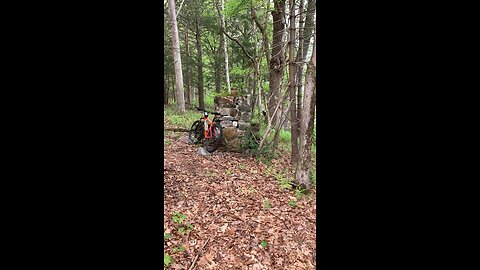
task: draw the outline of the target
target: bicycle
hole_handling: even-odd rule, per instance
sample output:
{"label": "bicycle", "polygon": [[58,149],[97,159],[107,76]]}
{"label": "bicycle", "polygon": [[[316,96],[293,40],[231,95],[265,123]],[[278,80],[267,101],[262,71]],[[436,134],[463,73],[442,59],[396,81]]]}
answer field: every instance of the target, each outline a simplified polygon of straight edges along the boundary
{"label": "bicycle", "polygon": [[[203,143],[207,151],[211,153],[215,151],[219,146],[221,142],[222,136],[222,128],[220,124],[220,118],[229,115],[223,115],[216,112],[212,112],[196,107],[197,110],[203,112],[203,116],[198,120],[193,123],[189,131],[189,139],[192,144],[198,144]],[[214,116],[213,121],[208,118],[209,114],[213,114]]]}

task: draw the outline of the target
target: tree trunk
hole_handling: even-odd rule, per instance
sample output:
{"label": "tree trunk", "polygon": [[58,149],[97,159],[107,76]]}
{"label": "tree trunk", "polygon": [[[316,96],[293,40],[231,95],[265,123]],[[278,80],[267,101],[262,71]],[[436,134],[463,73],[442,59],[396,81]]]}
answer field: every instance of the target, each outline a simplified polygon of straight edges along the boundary
{"label": "tree trunk", "polygon": [[219,47],[217,50],[216,58],[215,63],[215,89],[216,93],[220,93],[221,91],[221,52],[221,48],[223,48],[222,40],[220,38],[220,42]]}
{"label": "tree trunk", "polygon": [[[164,81],[164,104],[168,104],[168,84],[166,80],[165,79],[165,75],[163,79]],[[168,80],[168,75],[167,78]]]}
{"label": "tree trunk", "polygon": [[[260,117],[262,109],[262,100],[263,96],[262,85],[262,77],[260,68],[262,55],[265,54],[267,64],[270,62],[268,36],[267,38],[266,25],[269,19],[266,19],[264,24],[260,23],[258,18],[254,7],[252,5],[251,10],[251,15],[254,22],[257,27],[260,31],[262,35],[262,49],[258,57],[256,52],[255,57],[256,60],[254,72],[255,86],[254,84],[255,90],[259,93],[256,95],[256,99],[252,99],[252,103],[257,104],[258,112],[258,116]],[[255,39],[255,44],[257,44],[257,40]],[[267,10],[267,16],[268,14],[268,7]],[[256,31],[255,32],[255,36],[256,38]],[[254,26],[254,31],[256,29]],[[254,113],[254,111],[251,112]]]}
{"label": "tree trunk", "polygon": [[[291,114],[291,124],[292,137],[291,135],[292,143],[292,165],[295,166],[298,159],[298,152],[299,148],[298,145],[298,141],[300,134],[300,128],[299,130],[300,122],[300,114],[302,103],[301,98],[302,96],[300,87],[303,70],[303,57],[302,59],[303,51],[303,28],[305,15],[303,14],[304,10],[304,0],[300,0],[299,11],[299,21],[298,25],[299,33],[299,46],[296,57],[295,62],[296,62],[295,69],[295,90],[297,95],[296,99],[296,103],[293,103],[290,105],[296,108],[296,112],[295,116]],[[293,149],[297,152],[295,154]],[[296,144],[296,147],[293,145]]]}
{"label": "tree trunk", "polygon": [[180,47],[176,17],[175,4],[174,0],[168,0],[169,15],[171,23],[172,39],[172,45],[174,60],[175,73],[176,79],[175,78],[176,84],[176,92],[177,108],[179,112],[185,112],[185,105],[184,96],[183,81],[182,66],[181,62]]}
{"label": "tree trunk", "polygon": [[306,17],[303,12],[304,5],[303,0],[300,0],[300,11],[299,36],[299,50],[297,51],[297,55],[296,62],[298,63],[296,67],[296,76],[297,98],[297,119],[298,123],[297,127],[299,131],[300,121],[301,123],[302,102],[303,80],[304,60],[307,54],[314,25],[314,18],[316,6],[315,0],[308,0],[307,12]]}
{"label": "tree trunk", "polygon": [[168,81],[170,81],[173,94],[172,97],[173,102],[176,102],[176,96],[175,92],[176,94],[175,87],[175,75],[170,74],[169,76],[170,80]]}
{"label": "tree trunk", "polygon": [[[252,104],[251,103],[252,109],[252,117],[255,113],[256,101],[256,97],[258,89],[256,88],[257,86],[257,82],[259,79],[259,77],[257,73],[257,66],[259,59],[257,49],[258,40],[257,39],[257,26],[256,28],[255,23],[252,19],[252,35],[254,39],[253,53],[253,57],[255,60],[253,64],[253,67],[254,71],[253,75],[250,75],[250,81],[249,88],[251,87],[250,91]],[[252,13],[254,9],[252,5],[252,1],[250,2],[251,6],[250,7]]]}
{"label": "tree trunk", "polygon": [[290,115],[291,137],[291,161],[293,162],[297,160],[298,156],[298,130],[297,126],[298,122],[297,119],[296,104],[295,71],[294,53],[295,37],[295,13],[294,2],[293,0],[289,0],[290,10],[290,30],[289,53],[289,83],[290,105]]}
{"label": "tree trunk", "polygon": [[185,64],[186,62],[186,91],[185,95],[186,99],[186,104],[191,105],[191,81],[190,68],[189,61],[190,57],[189,48],[189,32],[187,27],[185,30],[185,37],[186,59]]}
{"label": "tree trunk", "polygon": [[308,66],[306,77],[306,82],[304,98],[303,102],[304,106],[302,113],[302,117],[300,125],[300,131],[302,135],[300,138],[300,142],[299,157],[296,169],[296,180],[299,184],[303,185],[308,189],[310,188],[309,173],[309,169],[312,153],[311,151],[315,112],[316,96],[316,39],[314,34],[314,39],[312,56]]}
{"label": "tree trunk", "polygon": [[205,109],[204,92],[203,71],[202,49],[201,46],[201,36],[199,24],[199,22],[197,19],[196,24],[196,45],[198,56],[197,66],[198,68],[198,92],[199,106],[201,109]]}
{"label": "tree trunk", "polygon": [[224,32],[226,31],[225,24],[225,20],[223,15],[224,9],[224,0],[221,0],[221,7],[218,6],[218,1],[216,1],[216,7],[220,18],[221,28],[221,42],[223,45],[223,50],[225,62],[225,70],[226,78],[227,92],[230,93],[231,91],[230,83],[229,70],[228,52],[227,47],[227,41]]}
{"label": "tree trunk", "polygon": [[272,11],[273,23],[272,53],[269,65],[269,83],[268,106],[268,111],[269,115],[272,119],[272,125],[275,127],[280,120],[280,113],[274,113],[277,105],[281,100],[280,89],[280,85],[283,77],[283,73],[285,65],[284,54],[284,46],[283,42],[285,29],[284,12],[285,14],[285,0],[274,0],[274,10]]}
{"label": "tree trunk", "polygon": [[[270,61],[270,50],[268,40],[267,30],[266,32],[267,27],[268,19],[265,19],[265,22],[262,24],[259,20],[256,13],[255,9],[252,9],[251,14],[254,21],[260,31],[261,31],[262,35],[262,47],[265,54],[266,60],[268,64]],[[266,9],[267,11],[267,17],[268,15],[268,11],[270,7],[270,1],[268,1]]]}

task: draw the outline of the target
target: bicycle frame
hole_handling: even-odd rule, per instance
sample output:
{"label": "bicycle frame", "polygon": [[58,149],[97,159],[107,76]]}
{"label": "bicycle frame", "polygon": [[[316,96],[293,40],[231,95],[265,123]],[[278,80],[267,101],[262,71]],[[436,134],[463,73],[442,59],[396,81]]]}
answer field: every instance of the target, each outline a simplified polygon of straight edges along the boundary
{"label": "bicycle frame", "polygon": [[216,115],[214,115],[213,121],[208,118],[208,113],[206,112],[204,112],[202,120],[203,118],[204,122],[204,138],[208,139],[212,138],[213,134],[212,130],[212,126],[214,122],[216,119]]}

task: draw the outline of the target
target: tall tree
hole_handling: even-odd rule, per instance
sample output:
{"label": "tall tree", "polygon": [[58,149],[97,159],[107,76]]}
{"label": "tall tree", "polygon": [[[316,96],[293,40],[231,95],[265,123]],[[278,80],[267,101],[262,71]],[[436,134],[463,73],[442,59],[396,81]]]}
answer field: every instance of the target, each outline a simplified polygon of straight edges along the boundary
{"label": "tall tree", "polygon": [[177,25],[176,16],[175,4],[174,0],[168,0],[168,7],[171,26],[172,38],[172,43],[174,59],[175,75],[175,84],[177,108],[179,112],[185,112],[184,90],[183,87],[183,79],[181,59],[180,50],[180,45]]}
{"label": "tall tree", "polygon": [[166,76],[164,73],[164,79],[163,77],[164,85],[164,104],[168,104],[168,86],[166,82],[165,77]]}
{"label": "tall tree", "polygon": [[299,124],[301,120],[302,100],[303,84],[302,84],[304,65],[304,59],[306,58],[312,34],[314,25],[314,18],[315,14],[316,4],[315,0],[308,0],[308,4],[307,8],[306,17],[303,10],[304,6],[304,0],[300,0],[300,8],[299,12],[300,16],[299,27],[299,48],[297,51],[295,72],[296,76],[297,100],[297,110],[296,125],[291,127],[297,129],[300,135]]}
{"label": "tall tree", "polygon": [[186,94],[186,104],[191,105],[192,94],[191,87],[190,65],[189,62],[190,57],[189,46],[189,31],[187,27],[185,30],[185,39],[186,59]]}
{"label": "tall tree", "polygon": [[219,45],[219,47],[215,56],[215,89],[216,93],[220,93],[221,91],[221,65],[220,61],[221,57],[221,51],[223,47],[222,40],[222,38]]}
{"label": "tall tree", "polygon": [[230,94],[231,89],[230,84],[229,67],[228,54],[227,45],[227,41],[224,34],[226,30],[225,23],[225,19],[223,14],[224,10],[224,0],[221,0],[221,6],[219,6],[218,0],[216,0],[216,7],[219,15],[220,21],[221,44],[223,44],[223,50],[225,62],[225,68],[226,80],[227,92],[229,92]]}
{"label": "tall tree", "polygon": [[309,171],[312,153],[311,149],[312,143],[314,121],[315,115],[316,93],[316,38],[314,33],[313,40],[313,49],[311,58],[307,68],[305,92],[304,96],[303,105],[302,116],[300,124],[300,130],[301,134],[300,139],[299,157],[296,169],[296,182],[304,186],[308,189],[310,188]]}
{"label": "tall tree", "polygon": [[[258,109],[258,115],[259,117],[262,110],[262,100],[263,96],[262,81],[262,76],[260,67],[261,65],[261,61],[262,55],[265,55],[266,63],[270,63],[270,53],[268,37],[267,28],[268,17],[266,17],[262,23],[257,15],[256,8],[258,7],[254,7],[251,1],[251,16],[257,27],[260,31],[262,36],[262,49],[259,56],[255,67],[257,71],[257,73],[253,75],[257,76],[257,83],[255,87],[258,91],[257,99]],[[269,6],[271,5],[269,0],[265,9],[266,11],[266,15],[268,15]],[[255,46],[257,43],[255,40]]]}
{"label": "tall tree", "polygon": [[[298,152],[298,133],[297,122],[298,124],[297,117],[296,99],[295,76],[294,48],[295,42],[295,11],[294,0],[289,0],[290,14],[290,28],[289,55],[289,83],[290,105],[290,111],[291,133],[291,160],[293,161],[297,160]],[[304,0],[299,0],[302,2]]]}
{"label": "tall tree", "polygon": [[[255,10],[255,8],[253,8],[251,12],[252,17],[255,22],[256,25],[262,34],[262,45],[265,55],[267,63],[270,63],[270,51],[268,37],[267,28],[268,18],[264,18],[266,19],[262,23],[259,19]],[[266,9],[268,13],[268,11],[270,7],[270,1],[268,1]]]}
{"label": "tall tree", "polygon": [[197,79],[198,87],[199,106],[201,109],[205,109],[204,92],[203,64],[202,55],[201,39],[200,26],[199,18],[198,17],[195,23],[196,29],[196,45],[198,58],[197,62],[198,72],[197,71],[198,77],[198,81]]}
{"label": "tall tree", "polygon": [[279,110],[275,110],[280,101],[281,102],[281,92],[280,88],[283,77],[283,74],[285,66],[284,51],[285,21],[284,17],[285,9],[285,0],[274,0],[274,10],[272,11],[273,23],[273,28],[271,52],[271,56],[269,66],[269,81],[268,106],[268,116],[271,120],[274,127],[280,122],[280,115]]}

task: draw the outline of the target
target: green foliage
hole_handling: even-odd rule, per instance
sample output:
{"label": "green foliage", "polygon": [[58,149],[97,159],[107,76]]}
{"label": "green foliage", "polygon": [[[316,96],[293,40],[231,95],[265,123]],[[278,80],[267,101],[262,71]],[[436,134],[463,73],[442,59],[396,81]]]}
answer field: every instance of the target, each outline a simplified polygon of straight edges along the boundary
{"label": "green foliage", "polygon": [[167,139],[166,141],[165,139],[165,144],[168,145],[172,144],[171,143],[171,141]]}
{"label": "green foliage", "polygon": [[301,187],[297,187],[295,190],[295,191],[297,198],[300,198],[304,196],[306,191],[307,190]]}
{"label": "green foliage", "polygon": [[173,253],[182,252],[186,250],[184,246],[180,246],[178,247],[173,247],[172,250]]}
{"label": "green foliage", "polygon": [[309,172],[309,176],[311,184],[314,186],[316,185],[316,170],[313,166],[313,168],[310,168]]}
{"label": "green foliage", "polygon": [[226,92],[223,92],[219,94],[220,93],[215,93],[214,91],[210,91],[206,93],[205,94],[204,98],[206,109],[212,111],[213,111],[214,105],[214,100],[215,96],[230,95]]}
{"label": "green foliage", "polygon": [[297,207],[296,206],[296,203],[293,199],[289,201],[289,205],[293,208]]}
{"label": "green foliage", "polygon": [[267,165],[271,165],[272,160],[275,158],[275,153],[267,146],[266,146],[262,149],[262,153],[257,153],[256,159],[257,157],[257,161],[263,163]]}
{"label": "green foliage", "polygon": [[268,176],[266,177],[271,176],[273,175],[273,171],[268,167],[266,168],[265,168],[264,172],[265,176]]}
{"label": "green foliage", "polygon": [[257,150],[259,145],[259,143],[257,137],[254,133],[250,132],[245,136],[241,137],[241,145],[242,149],[250,149]]}
{"label": "green foliage", "polygon": [[263,203],[263,207],[266,209],[270,209],[272,207],[269,201],[268,200],[264,200]]}
{"label": "green foliage", "polygon": [[177,211],[175,211],[172,218],[173,222],[180,224],[187,218],[186,216]]}
{"label": "green foliage", "polygon": [[291,132],[287,130],[283,130],[283,128],[280,132],[279,136],[280,140],[280,142],[285,144],[290,145],[291,141]]}
{"label": "green foliage", "polygon": [[194,226],[193,224],[188,224],[188,225],[184,227],[180,227],[178,228],[178,232],[182,235],[186,234],[187,233],[188,233],[193,230]]}
{"label": "green foliage", "polygon": [[248,69],[244,69],[238,66],[236,66],[231,69],[230,74],[234,76],[242,77],[249,73],[249,70]]}
{"label": "green foliage", "polygon": [[314,122],[314,125],[312,137],[312,145],[315,146],[316,146],[316,122]]}
{"label": "green foliage", "polygon": [[290,179],[289,179],[283,175],[285,174],[281,172],[276,172],[274,176],[280,186],[281,189],[291,189],[292,187]]}
{"label": "green foliage", "polygon": [[167,267],[171,264],[175,263],[174,262],[173,259],[168,253],[164,253],[164,266]]}
{"label": "green foliage", "polygon": [[262,240],[261,242],[261,246],[264,248],[265,248],[269,245],[268,244],[266,240]]}
{"label": "green foliage", "polygon": [[164,238],[167,239],[169,239],[173,236],[169,233],[165,233],[167,234],[164,234]]}
{"label": "green foliage", "polygon": [[186,112],[182,114],[176,111],[174,107],[166,107],[165,110],[164,117],[165,115],[165,121],[175,126],[176,126],[188,129],[190,128],[194,121],[198,120],[201,117],[201,113],[196,110],[194,111],[190,110],[186,110]]}

